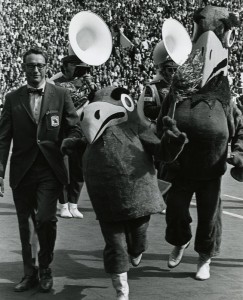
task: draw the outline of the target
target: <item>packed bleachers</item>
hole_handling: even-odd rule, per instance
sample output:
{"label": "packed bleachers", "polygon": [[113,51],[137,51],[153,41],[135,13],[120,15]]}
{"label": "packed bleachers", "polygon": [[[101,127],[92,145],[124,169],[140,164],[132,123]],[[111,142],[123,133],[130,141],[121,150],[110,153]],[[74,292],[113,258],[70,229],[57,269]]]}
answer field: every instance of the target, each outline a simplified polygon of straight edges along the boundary
{"label": "packed bleachers", "polygon": [[[155,45],[161,38],[161,29],[163,22],[166,18],[172,17],[183,23],[190,35],[192,31],[192,16],[194,9],[198,7],[199,2],[205,3],[210,1],[183,0],[179,1],[155,0],[125,0],[121,1],[95,0],[51,0],[41,1],[21,0],[17,1],[7,0],[0,0],[0,102],[4,100],[4,95],[9,91],[23,84],[24,78],[21,68],[22,56],[26,49],[33,45],[41,46],[47,50],[50,58],[49,65],[48,78],[60,71],[60,64],[62,57],[68,53],[68,32],[69,22],[75,14],[82,10],[89,10],[101,16],[114,34],[121,29],[134,46],[128,49],[121,46],[117,37],[114,38],[112,55],[106,63],[98,67],[92,67],[92,73],[94,80],[99,88],[110,84],[126,86],[136,99],[144,87],[145,82],[152,79],[154,72],[154,67],[152,59],[152,53]],[[211,1],[211,5],[226,6],[231,11],[238,15],[241,20],[241,27],[237,30],[236,41],[230,52],[229,67],[229,75],[234,93],[239,94],[240,76],[243,71],[243,8],[240,0],[230,1]]]}

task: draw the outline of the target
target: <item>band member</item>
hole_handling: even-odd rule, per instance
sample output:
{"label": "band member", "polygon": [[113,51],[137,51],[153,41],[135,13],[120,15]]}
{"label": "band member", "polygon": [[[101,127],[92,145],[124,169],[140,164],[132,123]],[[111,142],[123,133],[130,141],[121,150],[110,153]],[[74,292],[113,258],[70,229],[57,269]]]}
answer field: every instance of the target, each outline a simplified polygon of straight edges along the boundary
{"label": "band member", "polygon": [[[144,93],[144,115],[151,123],[150,125],[156,133],[156,124],[162,104],[168,93],[170,88],[171,82],[172,77],[178,66],[168,55],[163,54],[164,43],[161,40],[155,47],[153,53],[153,57],[154,63],[156,70],[156,74],[153,80],[146,85]],[[167,167],[165,163],[161,161],[155,161],[155,166],[157,170],[157,175],[159,179],[164,180],[169,180],[166,176],[166,169]],[[165,193],[163,196],[164,202],[161,213],[164,214],[166,213],[166,198],[167,194]]]}
{"label": "band member", "polygon": [[[89,102],[88,97],[95,91],[96,87],[92,80],[90,73],[90,66],[84,63],[75,55],[67,55],[62,60],[61,72],[53,76],[50,80],[54,82],[55,84],[66,88],[70,91],[72,100],[78,114],[80,115],[82,110]],[[60,216],[66,218],[83,218],[83,214],[78,209],[78,202],[83,184],[84,183],[82,165],[81,160],[81,156],[78,149],[68,156],[64,157],[69,171],[69,183],[64,189],[63,193],[59,200],[61,207]]]}
{"label": "band member", "polygon": [[[112,50],[112,36],[108,26],[102,19],[101,17],[90,11],[82,11],[74,15],[69,25],[69,47],[68,51],[69,55],[63,58],[62,63],[62,72],[51,78],[55,84],[61,85],[70,90],[72,99],[78,115],[80,116],[85,105],[88,104],[88,97],[92,95],[96,89],[96,85],[92,82],[92,78],[90,74],[90,66],[98,66],[106,62],[106,60],[110,57]],[[83,183],[81,156],[82,156],[79,149],[70,155],[68,160],[69,166],[68,168],[70,177],[69,180],[70,182],[66,188],[66,198],[65,194],[59,202],[62,203],[61,216],[66,217],[74,217],[81,218],[83,217],[82,213],[78,211],[77,204]]]}
{"label": "band member", "polygon": [[167,58],[166,60],[155,65],[156,69],[156,75],[152,81],[147,84],[145,88],[144,105],[144,113],[146,117],[150,119],[152,123],[154,123],[156,129],[156,121],[158,117],[162,104],[167,94],[168,94],[172,76],[177,68],[177,64],[171,59]]}

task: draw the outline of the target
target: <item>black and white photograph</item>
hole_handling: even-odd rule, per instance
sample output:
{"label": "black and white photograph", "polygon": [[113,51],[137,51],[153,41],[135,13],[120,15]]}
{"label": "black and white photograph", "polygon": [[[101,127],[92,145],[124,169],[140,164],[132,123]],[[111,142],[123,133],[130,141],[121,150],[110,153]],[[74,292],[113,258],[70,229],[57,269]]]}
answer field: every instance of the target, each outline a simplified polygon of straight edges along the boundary
{"label": "black and white photograph", "polygon": [[205,300],[243,300],[243,31],[243,0],[183,0],[179,1],[155,0],[0,0],[0,300]]}

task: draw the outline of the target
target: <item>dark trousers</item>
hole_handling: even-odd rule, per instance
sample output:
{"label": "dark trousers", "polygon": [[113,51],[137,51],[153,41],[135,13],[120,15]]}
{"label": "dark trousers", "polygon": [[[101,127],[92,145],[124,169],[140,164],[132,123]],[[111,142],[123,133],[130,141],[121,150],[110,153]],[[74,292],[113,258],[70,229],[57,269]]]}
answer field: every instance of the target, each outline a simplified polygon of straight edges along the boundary
{"label": "dark trousers", "polygon": [[72,154],[67,157],[65,162],[69,175],[69,183],[68,185],[64,187],[63,192],[59,198],[59,202],[62,204],[69,202],[72,203],[77,204],[79,199],[84,180],[83,177],[83,173],[81,159],[81,154],[77,152],[79,151],[74,151]]}
{"label": "dark trousers", "polygon": [[181,178],[177,178],[173,180],[171,189],[168,191],[167,200],[166,223],[167,221],[166,236],[166,241],[173,245],[178,246],[186,244],[192,237],[190,224],[192,221],[189,210],[191,200],[194,193],[195,193],[197,205],[197,212],[198,218],[195,242],[195,252],[202,253],[211,256],[211,257],[219,254],[221,241],[222,229],[222,211],[220,193],[221,181],[221,177],[215,179],[200,181]]}
{"label": "dark trousers", "polygon": [[79,182],[70,178],[70,183],[66,186],[64,188],[59,198],[59,202],[62,204],[69,203],[77,204],[79,199],[80,195],[84,182]]}
{"label": "dark trousers", "polygon": [[101,230],[106,244],[103,252],[105,272],[109,273],[116,273],[120,274],[129,270],[129,255],[136,257],[147,249],[148,245],[147,238],[147,229],[149,224],[150,216],[146,216],[139,218],[130,220],[115,222],[108,222],[100,221]]}
{"label": "dark trousers", "polygon": [[40,250],[38,254],[39,266],[42,269],[48,268],[53,259],[53,254],[56,237],[56,225],[57,221],[56,214],[56,210],[57,200],[62,190],[63,186],[57,179],[44,158],[38,157],[36,161],[20,183],[17,188],[13,189],[13,196],[17,214],[22,249],[22,253],[25,275],[32,275],[33,271],[30,238],[30,229],[28,220],[31,214],[35,213],[35,224],[39,242]]}

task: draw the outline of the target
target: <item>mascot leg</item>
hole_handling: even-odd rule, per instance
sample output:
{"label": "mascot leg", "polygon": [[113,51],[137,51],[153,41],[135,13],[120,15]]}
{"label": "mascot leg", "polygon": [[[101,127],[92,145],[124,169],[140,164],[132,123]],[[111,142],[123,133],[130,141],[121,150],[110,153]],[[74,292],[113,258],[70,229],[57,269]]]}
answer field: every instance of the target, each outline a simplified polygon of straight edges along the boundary
{"label": "mascot leg", "polygon": [[117,295],[117,300],[128,300],[129,298],[129,287],[127,277],[127,272],[125,272],[120,274],[112,273],[111,276],[113,286],[116,291]]}
{"label": "mascot leg", "polygon": [[199,280],[206,280],[210,278],[210,266],[211,260],[210,256],[200,253],[197,267],[196,279]]}
{"label": "mascot leg", "polygon": [[105,241],[105,246],[103,254],[105,271],[111,276],[112,284],[116,292],[117,298],[115,299],[122,300],[128,300],[129,290],[127,275],[127,273],[129,270],[129,255],[127,251],[127,247],[125,229],[124,222],[106,222],[99,220],[100,224],[102,233]]}

